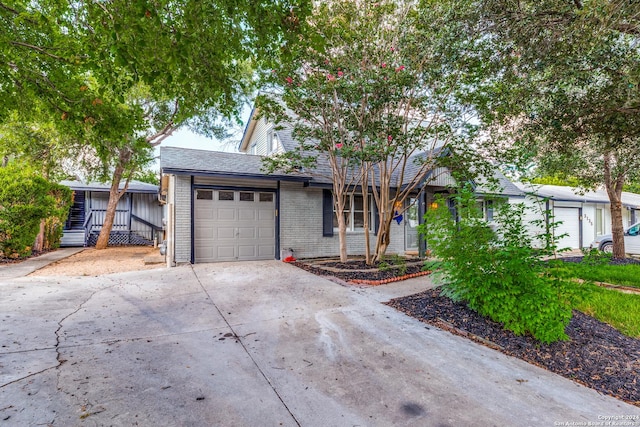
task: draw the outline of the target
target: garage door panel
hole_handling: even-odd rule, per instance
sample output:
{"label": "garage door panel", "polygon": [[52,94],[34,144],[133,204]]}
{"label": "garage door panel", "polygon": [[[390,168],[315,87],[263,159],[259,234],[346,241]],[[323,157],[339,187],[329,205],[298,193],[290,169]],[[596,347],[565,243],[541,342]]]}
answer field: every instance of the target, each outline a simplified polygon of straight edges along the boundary
{"label": "garage door panel", "polygon": [[198,255],[201,259],[214,259],[214,251],[210,241],[204,241],[200,242],[195,242],[195,248]]}
{"label": "garage door panel", "polygon": [[210,208],[204,208],[200,207],[195,210],[195,218],[199,220],[210,220],[214,219],[214,211]]}
{"label": "garage door panel", "polygon": [[273,209],[267,210],[263,209],[259,211],[258,212],[258,220],[261,221],[272,221],[275,219],[274,215],[274,211]]}
{"label": "garage door panel", "polygon": [[217,260],[234,260],[236,257],[236,249],[235,245],[217,245],[215,251]]}
{"label": "garage door panel", "polygon": [[275,237],[275,232],[274,228],[273,228],[262,227],[258,228],[258,238],[261,239],[274,239]]}
{"label": "garage door panel", "polygon": [[224,239],[235,240],[236,235],[235,232],[235,228],[223,227],[217,227],[216,230],[216,238],[219,239]]}
{"label": "garage door panel", "polygon": [[256,237],[256,231],[255,227],[239,227],[238,230],[238,237],[240,240],[244,240],[249,239],[254,240]]}
{"label": "garage door panel", "polygon": [[238,248],[238,254],[239,258],[244,259],[252,259],[256,257],[256,246],[254,245],[239,245]]}
{"label": "garage door panel", "polygon": [[230,221],[234,221],[237,220],[236,214],[237,210],[238,209],[232,208],[218,208],[216,209],[217,215],[215,219],[224,221],[226,220]]}
{"label": "garage door panel", "polygon": [[199,228],[198,235],[197,239],[213,239],[215,236],[215,232],[213,227],[205,226]]}
{"label": "garage door panel", "polygon": [[248,209],[250,208],[247,208],[243,209],[239,209],[239,219],[242,220],[254,221],[256,218],[256,212],[253,210]]}
{"label": "garage door panel", "polygon": [[275,250],[273,245],[259,245],[258,248],[258,256],[261,258],[270,259],[275,257]]}

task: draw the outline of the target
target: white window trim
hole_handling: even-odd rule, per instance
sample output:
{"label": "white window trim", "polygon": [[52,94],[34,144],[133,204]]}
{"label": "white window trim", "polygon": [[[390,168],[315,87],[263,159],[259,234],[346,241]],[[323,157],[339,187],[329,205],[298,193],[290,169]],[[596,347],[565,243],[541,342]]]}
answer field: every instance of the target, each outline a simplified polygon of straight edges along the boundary
{"label": "white window trim", "polygon": [[[354,227],[354,197],[351,195],[347,195],[349,206],[345,209],[348,213],[349,217],[347,221],[347,233],[364,233],[364,227]],[[373,231],[375,222],[373,205],[372,204],[372,198],[369,194],[369,227],[370,231]],[[338,227],[333,227],[334,233],[339,231]],[[336,216],[335,204],[333,207],[333,215]],[[355,194],[356,197],[362,195]]]}
{"label": "white window trim", "polygon": [[[482,199],[475,199],[478,205],[482,212],[482,219],[487,222],[490,223],[494,222],[495,214],[495,202],[491,199],[492,204],[488,203],[490,200]],[[489,215],[489,211],[491,211],[491,215]]]}
{"label": "white window trim", "polygon": [[596,236],[597,237],[601,236],[605,234],[605,213],[604,208],[596,207],[596,214],[594,231]]}

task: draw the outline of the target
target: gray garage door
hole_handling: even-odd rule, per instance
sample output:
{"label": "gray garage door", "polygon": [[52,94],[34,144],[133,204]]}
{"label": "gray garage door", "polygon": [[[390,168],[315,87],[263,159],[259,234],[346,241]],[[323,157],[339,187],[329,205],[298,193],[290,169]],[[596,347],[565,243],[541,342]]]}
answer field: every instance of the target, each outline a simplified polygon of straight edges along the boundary
{"label": "gray garage door", "polygon": [[275,259],[275,194],[270,192],[199,189],[195,193],[194,211],[195,221],[194,228],[195,262],[205,262],[247,260]]}
{"label": "gray garage door", "polygon": [[554,207],[554,221],[563,223],[559,224],[556,230],[556,236],[560,236],[564,234],[565,236],[558,239],[556,243],[559,250],[560,249],[567,248],[576,249],[580,248],[580,231],[579,210],[578,208],[564,207]]}

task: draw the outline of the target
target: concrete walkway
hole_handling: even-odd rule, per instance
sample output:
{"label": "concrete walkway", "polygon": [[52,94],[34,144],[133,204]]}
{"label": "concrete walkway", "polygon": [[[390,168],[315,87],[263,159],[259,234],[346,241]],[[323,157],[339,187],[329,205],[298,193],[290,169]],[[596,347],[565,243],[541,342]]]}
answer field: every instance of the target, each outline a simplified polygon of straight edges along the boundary
{"label": "concrete walkway", "polygon": [[4,280],[17,278],[25,276],[58,260],[66,258],[85,249],[81,247],[79,248],[61,248],[44,254],[39,256],[27,259],[18,263],[14,263],[0,264],[0,283]]}
{"label": "concrete walkway", "polygon": [[[50,425],[79,426],[127,425],[160,426],[529,426],[588,425],[612,416],[640,416],[640,409],[594,391],[546,371],[422,323],[380,303],[396,296],[414,293],[431,285],[427,277],[374,288],[345,287],[278,261],[210,264],[124,273],[98,277],[26,277],[0,282],[0,426]],[[638,420],[626,425],[640,426]]]}

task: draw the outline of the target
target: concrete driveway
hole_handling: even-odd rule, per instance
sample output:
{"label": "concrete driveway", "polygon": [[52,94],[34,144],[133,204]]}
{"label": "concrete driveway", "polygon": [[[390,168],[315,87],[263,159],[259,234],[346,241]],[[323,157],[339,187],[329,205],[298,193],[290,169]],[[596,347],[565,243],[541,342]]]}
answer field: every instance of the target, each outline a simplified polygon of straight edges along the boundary
{"label": "concrete driveway", "polygon": [[0,281],[0,425],[31,426],[130,426],[517,426],[606,425],[605,417],[640,415],[640,409],[586,388],[551,373],[417,321],[380,303],[396,296],[412,293],[431,285],[427,277],[380,287],[364,289],[342,286],[277,261],[195,265],[93,277],[21,277]]}

